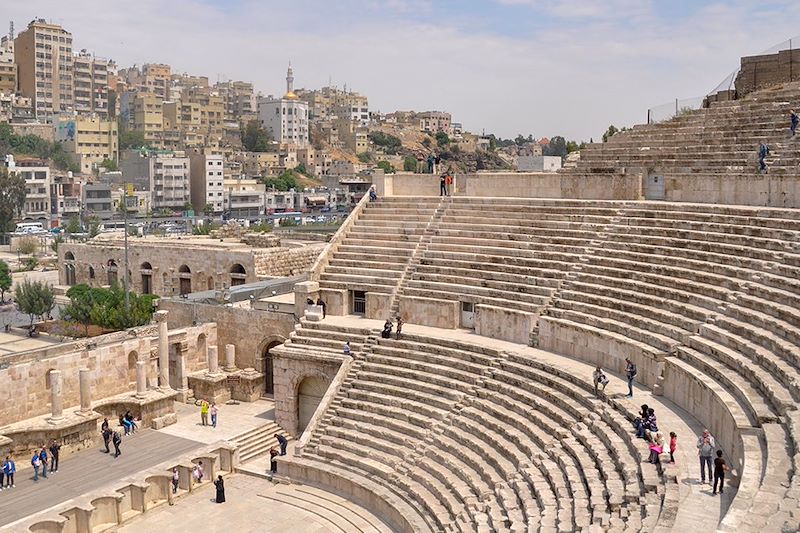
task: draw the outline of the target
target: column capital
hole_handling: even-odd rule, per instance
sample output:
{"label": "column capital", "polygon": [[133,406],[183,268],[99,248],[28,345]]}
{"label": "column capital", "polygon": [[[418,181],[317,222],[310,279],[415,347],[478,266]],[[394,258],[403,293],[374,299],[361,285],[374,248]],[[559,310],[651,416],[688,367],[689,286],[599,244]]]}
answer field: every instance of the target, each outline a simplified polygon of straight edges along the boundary
{"label": "column capital", "polygon": [[165,322],[169,313],[168,311],[164,310],[159,310],[154,313],[154,317],[156,321],[157,322],[161,323]]}

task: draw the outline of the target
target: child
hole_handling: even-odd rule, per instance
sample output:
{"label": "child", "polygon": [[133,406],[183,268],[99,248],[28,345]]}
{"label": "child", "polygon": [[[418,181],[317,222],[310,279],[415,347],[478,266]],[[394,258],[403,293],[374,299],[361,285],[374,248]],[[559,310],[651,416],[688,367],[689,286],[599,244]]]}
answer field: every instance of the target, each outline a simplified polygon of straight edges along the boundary
{"label": "child", "polygon": [[714,461],[714,478],[712,490],[712,494],[716,496],[717,490],[717,483],[719,480],[719,493],[723,494],[724,474],[729,468],[722,457],[723,453],[720,449],[716,453],[716,457]]}
{"label": "child", "polygon": [[658,441],[658,439],[654,439],[649,445],[650,455],[649,462],[653,464],[660,464],[660,455],[663,451],[663,447]]}
{"label": "child", "polygon": [[670,455],[670,463],[674,463],[675,462],[674,458],[674,454],[677,448],[677,437],[675,432],[670,432],[670,441],[669,445]]}

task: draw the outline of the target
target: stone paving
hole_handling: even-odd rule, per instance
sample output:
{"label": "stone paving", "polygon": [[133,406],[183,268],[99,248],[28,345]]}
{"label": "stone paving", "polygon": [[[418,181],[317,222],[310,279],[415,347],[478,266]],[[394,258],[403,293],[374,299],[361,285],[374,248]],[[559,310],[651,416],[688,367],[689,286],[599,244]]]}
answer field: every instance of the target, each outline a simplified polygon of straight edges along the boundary
{"label": "stone paving", "polygon": [[254,402],[238,402],[234,404],[218,404],[218,422],[216,428],[201,425],[200,408],[193,403],[187,404],[175,403],[175,410],[178,417],[178,423],[164,428],[160,431],[166,434],[208,444],[221,440],[228,440],[248,430],[274,420],[274,402],[270,400],[261,400]]}
{"label": "stone paving", "polygon": [[59,338],[43,335],[33,338],[15,333],[7,333],[0,331],[0,357],[4,355],[10,355],[26,351],[44,348],[53,344],[59,344]]}

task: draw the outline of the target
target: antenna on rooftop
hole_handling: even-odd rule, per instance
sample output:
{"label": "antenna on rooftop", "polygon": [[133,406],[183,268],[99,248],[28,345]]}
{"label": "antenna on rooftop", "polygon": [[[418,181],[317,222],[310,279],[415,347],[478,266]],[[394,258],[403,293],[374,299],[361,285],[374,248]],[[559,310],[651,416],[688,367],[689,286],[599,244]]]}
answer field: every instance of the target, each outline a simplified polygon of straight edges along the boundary
{"label": "antenna on rooftop", "polygon": [[12,21],[10,21],[9,30],[9,36],[11,40],[13,40],[15,35],[14,22]]}

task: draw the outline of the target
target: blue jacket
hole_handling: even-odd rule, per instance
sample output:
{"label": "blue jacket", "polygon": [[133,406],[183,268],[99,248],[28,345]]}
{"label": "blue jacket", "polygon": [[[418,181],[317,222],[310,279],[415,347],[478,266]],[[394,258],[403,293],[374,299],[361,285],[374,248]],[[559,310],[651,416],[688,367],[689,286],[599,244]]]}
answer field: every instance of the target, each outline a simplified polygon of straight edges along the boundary
{"label": "blue jacket", "polygon": [[42,462],[46,462],[48,457],[47,452],[44,450],[42,450],[39,456]]}

